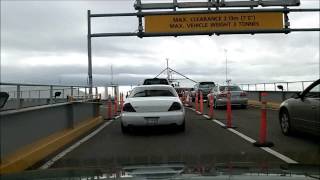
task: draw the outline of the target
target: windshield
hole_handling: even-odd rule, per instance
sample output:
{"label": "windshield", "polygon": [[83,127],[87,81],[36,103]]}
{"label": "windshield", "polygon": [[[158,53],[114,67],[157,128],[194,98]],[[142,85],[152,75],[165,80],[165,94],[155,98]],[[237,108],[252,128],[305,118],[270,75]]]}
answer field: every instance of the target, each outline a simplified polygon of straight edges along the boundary
{"label": "windshield", "polygon": [[143,85],[147,85],[160,84],[168,85],[168,81],[165,79],[147,79],[145,80]]}
{"label": "windshield", "polygon": [[[0,180],[3,174],[27,173],[36,174],[40,171],[46,174],[77,176],[88,173],[100,175],[90,179],[103,179],[134,176],[138,179],[186,179],[190,177],[223,175],[225,179],[259,179],[248,175],[261,175],[261,179],[271,179],[275,178],[292,179],[301,176],[320,177],[320,173],[309,172],[313,168],[320,169],[320,84],[320,0],[56,0],[0,0],[1,39],[0,64]],[[186,175],[181,178],[171,178],[169,174]]]}
{"label": "windshield", "polygon": [[216,85],[212,82],[202,82],[199,84],[199,88],[211,88],[215,86]]}
{"label": "windshield", "polygon": [[140,91],[135,91],[132,96],[133,97],[148,97],[163,96],[173,96],[171,97],[175,96],[168,90],[144,90]]}

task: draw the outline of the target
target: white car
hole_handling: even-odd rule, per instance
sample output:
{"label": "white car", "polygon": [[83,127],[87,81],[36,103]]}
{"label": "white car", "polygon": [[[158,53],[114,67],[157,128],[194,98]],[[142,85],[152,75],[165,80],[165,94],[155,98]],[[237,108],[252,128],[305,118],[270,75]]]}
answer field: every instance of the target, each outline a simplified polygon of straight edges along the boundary
{"label": "white car", "polygon": [[173,87],[169,85],[143,85],[134,88],[128,97],[125,101],[121,115],[121,128],[123,133],[127,133],[130,127],[139,126],[149,126],[172,125],[177,126],[179,131],[184,131],[185,127],[185,110],[182,103],[179,98],[177,93]]}

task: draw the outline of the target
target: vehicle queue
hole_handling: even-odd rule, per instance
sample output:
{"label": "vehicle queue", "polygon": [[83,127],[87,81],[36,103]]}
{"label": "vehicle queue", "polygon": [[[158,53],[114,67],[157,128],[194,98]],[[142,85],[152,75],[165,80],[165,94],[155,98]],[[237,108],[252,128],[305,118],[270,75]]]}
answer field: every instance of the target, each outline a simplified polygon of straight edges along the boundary
{"label": "vehicle queue", "polygon": [[[145,79],[143,85],[137,87],[133,89],[124,104],[123,110],[121,114],[121,122],[122,132],[126,133],[135,126],[175,126],[178,130],[183,131],[185,130],[185,110],[183,102],[180,100],[184,97],[189,97],[188,99],[195,102],[197,96],[201,93],[204,101],[209,108],[210,106],[210,99],[213,99],[212,105],[216,109],[222,107],[227,107],[228,101],[231,103],[231,106],[238,106],[244,109],[246,109],[248,105],[248,100],[247,93],[238,86],[234,84],[224,85],[217,84],[211,81],[204,81],[196,83],[193,88],[187,88],[173,87],[166,78],[152,78],[150,79]],[[279,123],[281,130],[284,135],[290,135],[298,131],[305,132],[316,135],[320,135],[320,78],[303,91],[282,102],[279,108]]]}

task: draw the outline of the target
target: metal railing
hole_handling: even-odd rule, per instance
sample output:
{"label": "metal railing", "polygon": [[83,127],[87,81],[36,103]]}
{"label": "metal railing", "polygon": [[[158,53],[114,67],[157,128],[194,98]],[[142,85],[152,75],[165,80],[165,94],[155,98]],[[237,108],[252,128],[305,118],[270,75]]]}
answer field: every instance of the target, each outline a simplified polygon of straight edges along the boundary
{"label": "metal railing", "polygon": [[[79,101],[82,100],[91,100],[99,97],[97,86],[94,91],[93,95],[88,94],[89,90],[89,86],[77,85],[57,85],[35,84],[13,83],[8,83],[0,82],[0,91],[9,93],[9,99],[6,106],[1,110],[17,109],[34,106],[49,104],[61,103],[69,101],[71,99]],[[29,101],[28,105],[24,105],[23,100]],[[55,96],[55,92],[60,92],[60,96]]]}
{"label": "metal railing", "polygon": [[280,82],[262,83],[253,83],[239,84],[239,85],[243,90],[250,91],[282,91],[276,87],[279,85],[282,85],[283,87],[283,91],[302,91],[314,81],[292,81],[290,82]]}

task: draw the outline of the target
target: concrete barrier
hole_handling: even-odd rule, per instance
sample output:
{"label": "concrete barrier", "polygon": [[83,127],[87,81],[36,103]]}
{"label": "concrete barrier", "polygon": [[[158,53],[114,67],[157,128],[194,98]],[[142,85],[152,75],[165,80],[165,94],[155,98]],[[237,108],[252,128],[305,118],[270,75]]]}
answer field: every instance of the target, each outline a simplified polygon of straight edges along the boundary
{"label": "concrete barrier", "polygon": [[266,100],[268,102],[280,103],[287,99],[291,97],[298,92],[294,91],[285,92],[277,91],[247,91],[247,95],[249,99],[250,100],[261,101],[261,92],[265,92],[267,93]]}
{"label": "concrete barrier", "polygon": [[20,171],[28,167],[57,150],[89,130],[103,121],[99,115],[99,103],[85,102],[73,102],[71,103],[67,103],[26,108],[19,110],[13,110],[0,112],[0,130],[1,134],[0,138],[1,142],[0,153],[0,174]]}
{"label": "concrete barrier", "polygon": [[284,100],[288,99],[298,92],[290,91],[290,92],[272,91],[247,91],[247,96],[249,100],[248,102],[249,104],[254,106],[259,107],[261,106],[261,92],[266,92],[267,94],[267,96],[265,98],[267,102],[267,108],[270,109],[279,109],[280,105]]}

